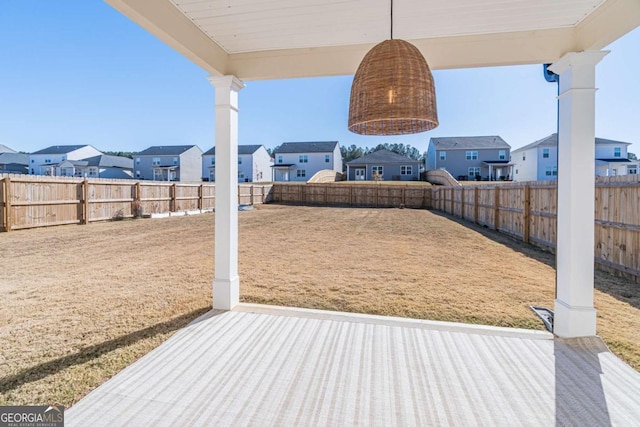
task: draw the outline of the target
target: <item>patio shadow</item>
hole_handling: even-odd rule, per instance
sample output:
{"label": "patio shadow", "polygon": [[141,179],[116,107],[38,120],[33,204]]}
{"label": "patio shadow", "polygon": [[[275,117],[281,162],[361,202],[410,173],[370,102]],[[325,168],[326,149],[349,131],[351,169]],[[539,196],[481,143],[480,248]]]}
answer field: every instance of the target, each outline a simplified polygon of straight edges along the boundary
{"label": "patio shadow", "polygon": [[557,426],[575,425],[612,426],[601,378],[603,374],[598,355],[609,351],[599,337],[589,337],[565,340],[556,338],[554,342],[555,368],[555,410]]}
{"label": "patio shadow", "polygon": [[28,383],[34,382],[73,366],[85,363],[117,349],[131,345],[137,342],[157,335],[175,331],[189,325],[224,312],[220,311],[214,311],[206,307],[185,314],[177,317],[102,343],[86,347],[75,353],[46,362],[21,371],[17,374],[0,378],[0,393],[6,392]]}

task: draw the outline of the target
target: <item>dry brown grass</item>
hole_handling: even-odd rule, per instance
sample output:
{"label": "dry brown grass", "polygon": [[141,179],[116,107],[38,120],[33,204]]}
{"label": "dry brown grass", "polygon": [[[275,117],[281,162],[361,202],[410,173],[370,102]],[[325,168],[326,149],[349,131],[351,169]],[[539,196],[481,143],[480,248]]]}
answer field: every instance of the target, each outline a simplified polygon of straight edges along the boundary
{"label": "dry brown grass", "polygon": [[[4,298],[0,313],[0,404],[71,404],[170,336],[173,332],[210,308],[213,267],[213,214],[190,217],[128,221],[39,229],[0,234],[0,258],[3,262],[0,289]],[[553,256],[481,228],[470,227],[428,211],[418,210],[262,206],[240,214],[240,258],[241,292],[243,301],[540,329],[542,324],[528,309],[529,304],[552,307],[554,292]],[[638,370],[640,366],[640,286],[604,273],[597,273],[596,301],[600,333],[612,349]]]}

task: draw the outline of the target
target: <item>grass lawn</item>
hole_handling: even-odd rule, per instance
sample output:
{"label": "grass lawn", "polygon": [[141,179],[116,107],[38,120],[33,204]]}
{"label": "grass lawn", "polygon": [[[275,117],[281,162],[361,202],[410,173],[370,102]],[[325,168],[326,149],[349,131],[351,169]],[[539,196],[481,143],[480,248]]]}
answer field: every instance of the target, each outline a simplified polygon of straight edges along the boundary
{"label": "grass lawn", "polygon": [[[0,404],[72,404],[210,308],[213,271],[213,213],[199,216],[97,223],[86,226],[67,226],[0,233],[0,257],[2,261],[0,325]],[[542,324],[528,308],[529,304],[553,307],[554,281],[553,256],[483,228],[470,226],[425,210],[300,207],[268,205],[240,213],[240,264],[242,301],[484,324],[542,329]],[[600,272],[596,273],[596,303],[599,333],[612,350],[635,368],[640,370],[640,285]]]}

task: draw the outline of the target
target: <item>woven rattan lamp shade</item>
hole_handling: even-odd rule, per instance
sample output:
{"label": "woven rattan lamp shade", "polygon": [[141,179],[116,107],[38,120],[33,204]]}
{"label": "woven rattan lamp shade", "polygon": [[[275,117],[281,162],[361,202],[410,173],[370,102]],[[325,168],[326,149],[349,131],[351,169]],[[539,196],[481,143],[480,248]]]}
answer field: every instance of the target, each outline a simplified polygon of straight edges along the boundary
{"label": "woven rattan lamp shade", "polygon": [[355,75],[351,90],[348,127],[354,133],[366,135],[394,135],[418,133],[433,129],[438,126],[434,82],[429,68],[423,56],[415,46],[403,40],[391,39],[378,44],[367,53],[359,66]]}

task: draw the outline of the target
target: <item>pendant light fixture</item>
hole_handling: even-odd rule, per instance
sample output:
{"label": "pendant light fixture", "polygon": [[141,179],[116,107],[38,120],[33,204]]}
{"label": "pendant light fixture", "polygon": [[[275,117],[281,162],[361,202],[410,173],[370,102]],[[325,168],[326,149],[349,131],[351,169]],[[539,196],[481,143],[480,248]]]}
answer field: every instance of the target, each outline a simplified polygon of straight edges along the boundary
{"label": "pendant light fixture", "polygon": [[433,76],[423,56],[417,48],[406,41],[393,39],[393,0],[391,0],[391,38],[376,45],[367,53],[356,71],[351,89],[349,112],[348,129],[352,132],[365,135],[396,135],[417,133],[434,129],[438,124]]}

